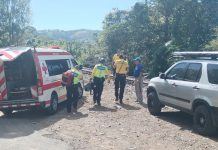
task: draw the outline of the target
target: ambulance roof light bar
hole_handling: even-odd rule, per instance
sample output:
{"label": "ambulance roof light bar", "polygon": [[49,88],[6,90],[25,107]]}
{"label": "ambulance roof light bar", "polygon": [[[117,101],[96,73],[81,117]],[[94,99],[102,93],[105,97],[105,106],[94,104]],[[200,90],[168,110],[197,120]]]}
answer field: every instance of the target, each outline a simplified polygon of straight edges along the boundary
{"label": "ambulance roof light bar", "polygon": [[218,51],[213,51],[207,52],[203,51],[205,52],[175,52],[173,53],[173,57],[177,58],[192,59],[210,59],[217,60],[218,56]]}

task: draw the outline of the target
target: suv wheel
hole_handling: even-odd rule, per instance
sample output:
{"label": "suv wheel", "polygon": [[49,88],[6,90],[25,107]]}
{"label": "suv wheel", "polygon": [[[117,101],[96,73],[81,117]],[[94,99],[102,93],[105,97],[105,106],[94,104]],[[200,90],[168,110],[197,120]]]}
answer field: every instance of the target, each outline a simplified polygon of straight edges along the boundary
{"label": "suv wheel", "polygon": [[148,95],[147,103],[148,105],[148,109],[150,113],[150,114],[155,115],[155,116],[160,114],[161,110],[162,109],[161,104],[155,92],[150,92]]}
{"label": "suv wheel", "polygon": [[48,113],[51,114],[55,114],[57,112],[58,108],[58,99],[57,95],[53,94],[52,93],[51,99],[51,103],[49,108],[48,109]]}
{"label": "suv wheel", "polygon": [[197,107],[194,112],[193,118],[193,122],[195,131],[199,133],[199,134],[206,135],[211,135],[215,133],[216,129],[217,128],[213,125],[213,121],[212,118],[211,113],[208,107],[203,105],[201,105]]}

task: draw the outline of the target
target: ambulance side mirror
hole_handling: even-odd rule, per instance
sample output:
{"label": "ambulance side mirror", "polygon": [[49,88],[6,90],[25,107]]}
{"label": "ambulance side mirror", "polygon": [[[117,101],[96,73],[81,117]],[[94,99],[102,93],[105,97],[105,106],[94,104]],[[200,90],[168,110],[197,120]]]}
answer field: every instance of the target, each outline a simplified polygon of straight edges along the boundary
{"label": "ambulance side mirror", "polygon": [[79,65],[79,70],[82,70],[83,69],[83,65]]}

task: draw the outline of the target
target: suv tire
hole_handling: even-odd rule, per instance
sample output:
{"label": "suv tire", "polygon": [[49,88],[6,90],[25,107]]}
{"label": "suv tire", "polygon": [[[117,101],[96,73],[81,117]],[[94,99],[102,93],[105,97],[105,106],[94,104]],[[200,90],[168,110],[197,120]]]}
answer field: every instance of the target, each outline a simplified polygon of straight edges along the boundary
{"label": "suv tire", "polygon": [[205,135],[211,135],[215,133],[216,129],[217,128],[213,125],[213,121],[211,113],[208,107],[204,105],[199,105],[201,106],[197,106],[197,107],[194,111],[193,119],[194,129],[194,130],[200,134]]}
{"label": "suv tire", "polygon": [[48,113],[51,115],[56,113],[58,109],[58,98],[56,94],[52,94],[51,97],[51,103],[49,108],[48,109]]}
{"label": "suv tire", "polygon": [[158,98],[156,93],[152,91],[152,93],[151,91],[148,95],[147,103],[148,107],[148,109],[150,113],[151,114],[155,116],[159,115],[161,111],[162,107],[161,108],[161,104]]}

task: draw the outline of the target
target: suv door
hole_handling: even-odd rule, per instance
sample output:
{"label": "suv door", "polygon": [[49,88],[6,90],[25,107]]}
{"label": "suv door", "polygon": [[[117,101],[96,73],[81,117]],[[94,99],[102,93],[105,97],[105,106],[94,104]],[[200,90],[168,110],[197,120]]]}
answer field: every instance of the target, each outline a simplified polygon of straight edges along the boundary
{"label": "suv door", "polygon": [[175,93],[174,94],[176,102],[178,106],[184,108],[182,109],[191,110],[192,108],[192,103],[195,99],[198,94],[200,88],[199,87],[199,82],[202,72],[202,64],[200,63],[190,63],[188,66],[188,67],[183,80],[180,80],[176,81]]}
{"label": "suv door", "polygon": [[177,81],[182,80],[183,80],[189,63],[183,62],[180,63],[176,64],[173,68],[166,73],[166,79],[161,79],[161,84],[160,82],[159,87],[157,87],[159,95],[159,99],[164,102],[164,103],[169,104],[176,106],[177,106],[178,102],[178,101],[174,100],[177,98],[177,94],[175,93],[179,93],[177,91],[177,85],[178,85]]}

